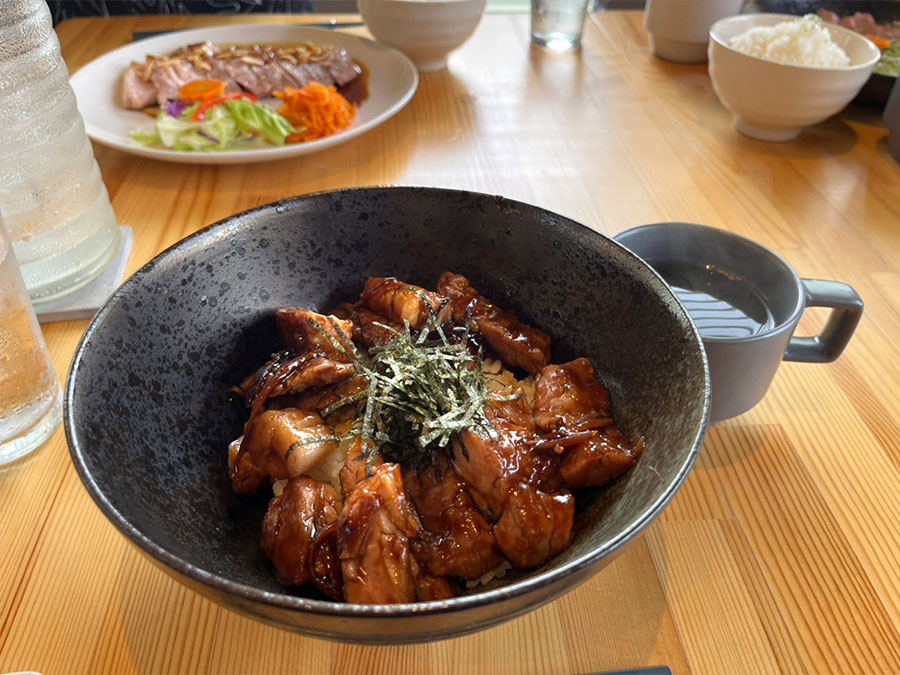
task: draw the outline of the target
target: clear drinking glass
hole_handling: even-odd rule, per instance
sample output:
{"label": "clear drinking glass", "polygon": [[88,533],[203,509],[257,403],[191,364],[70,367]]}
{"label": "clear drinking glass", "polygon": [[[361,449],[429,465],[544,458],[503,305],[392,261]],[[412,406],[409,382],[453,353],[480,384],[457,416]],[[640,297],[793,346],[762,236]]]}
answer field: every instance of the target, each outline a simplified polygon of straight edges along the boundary
{"label": "clear drinking glass", "polygon": [[36,302],[53,299],[79,288],[96,277],[113,258],[118,249],[120,235],[112,207],[80,115],[45,0],[0,0],[0,119],[4,120],[0,141],[0,203],[29,295]]}
{"label": "clear drinking glass", "polygon": [[62,392],[49,357],[42,333],[25,287],[7,231],[0,218],[0,466],[22,456],[39,446],[56,430],[62,420]]}
{"label": "clear drinking glass", "polygon": [[555,51],[570,51],[576,49],[580,46],[583,29],[587,11],[588,0],[532,0],[531,25],[531,44]]}

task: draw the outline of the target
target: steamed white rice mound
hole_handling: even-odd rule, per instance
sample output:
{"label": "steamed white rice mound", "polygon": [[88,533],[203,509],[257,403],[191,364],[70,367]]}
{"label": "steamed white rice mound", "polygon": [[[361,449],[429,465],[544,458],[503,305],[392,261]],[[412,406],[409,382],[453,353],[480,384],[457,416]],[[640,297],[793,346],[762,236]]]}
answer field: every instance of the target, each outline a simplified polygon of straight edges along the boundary
{"label": "steamed white rice mound", "polygon": [[850,59],[841,47],[834,42],[829,31],[816,16],[812,15],[801,18],[782,22],[773,26],[757,26],[736,37],[731,41],[730,46],[736,50],[749,55],[785,65],[828,68],[841,68],[850,66]]}

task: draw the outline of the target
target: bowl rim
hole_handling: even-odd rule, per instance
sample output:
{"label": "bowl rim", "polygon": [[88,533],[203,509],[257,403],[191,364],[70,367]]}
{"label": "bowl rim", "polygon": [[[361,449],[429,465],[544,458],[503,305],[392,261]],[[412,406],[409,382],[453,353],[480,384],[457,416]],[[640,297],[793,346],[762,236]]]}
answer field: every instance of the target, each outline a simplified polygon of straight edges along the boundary
{"label": "bowl rim", "polygon": [[[752,14],[740,14],[722,18],[718,20],[710,27],[709,36],[711,41],[733,54],[742,56],[757,62],[768,64],[774,67],[801,72],[813,73],[832,72],[838,73],[851,72],[872,68],[881,59],[881,52],[872,42],[862,35],[845,27],[823,21],[823,25],[831,32],[844,33],[854,39],[863,41],[873,54],[866,61],[845,67],[832,67],[806,66],[780,63],[742,52],[730,46],[726,40],[718,35],[718,30],[727,25],[744,21],[751,22],[759,18],[779,18],[785,20],[790,20],[803,18],[797,15],[777,13],[756,13]],[[769,24],[751,24],[750,28]]]}
{"label": "bowl rim", "polygon": [[[347,618],[413,617],[467,610],[513,599],[558,581],[592,565],[619,549],[643,530],[669,502],[684,482],[695,462],[707,429],[710,406],[710,379],[708,361],[699,332],[677,297],[658,273],[621,244],[576,220],[542,207],[496,195],[463,189],[408,185],[399,186],[371,185],[305,193],[261,205],[227,216],[181,239],[156,255],[121,284],[94,316],[81,338],[72,359],[66,379],[63,421],[71,458],[78,475],[94,502],[115,527],[143,552],[175,573],[198,582],[211,590],[267,605],[276,609]],[[203,569],[164,549],[125,518],[115,507],[89,472],[85,459],[85,449],[75,433],[75,394],[77,373],[94,336],[113,307],[151,271],[169,257],[216,239],[236,219],[289,207],[294,203],[326,196],[379,191],[383,190],[418,191],[464,195],[494,201],[501,200],[512,207],[537,208],[601,238],[637,262],[661,282],[661,289],[675,300],[673,304],[686,318],[685,326],[698,346],[704,373],[703,409],[691,446],[677,475],[664,491],[635,518],[632,525],[598,547],[555,569],[533,574],[501,587],[443,600],[390,604],[357,604],[314,599],[262,590]]]}

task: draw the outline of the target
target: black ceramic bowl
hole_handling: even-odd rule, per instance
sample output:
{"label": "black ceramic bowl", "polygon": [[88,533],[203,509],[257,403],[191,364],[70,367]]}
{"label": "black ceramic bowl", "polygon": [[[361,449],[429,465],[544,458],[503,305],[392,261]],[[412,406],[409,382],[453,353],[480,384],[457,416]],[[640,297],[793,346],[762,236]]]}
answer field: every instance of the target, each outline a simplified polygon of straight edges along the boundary
{"label": "black ceramic bowl", "polygon": [[[300,196],[235,215],[192,235],[156,257],[122,285],[89,325],[74,358],[67,382],[65,424],[73,461],[90,495],[118,529],[173,576],[221,605],[278,626],[318,637],[380,644],[438,639],[475,631],[520,615],[568,591],[597,572],[658,514],[682,483],[697,454],[705,430],[708,404],[708,373],[699,334],[668,287],[648,266],[618,244],[571,220],[533,206],[483,194],[428,188],[360,188]],[[608,488],[579,494],[573,546],[538,569],[516,574],[449,601],[375,606],[340,604],[282,587],[259,544],[259,529],[266,503],[265,495],[249,498],[233,495],[227,476],[226,445],[239,434],[248,412],[225,392],[278,348],[273,312],[279,305],[303,305],[322,309],[358,295],[367,277],[392,275],[430,288],[447,268],[467,276],[482,293],[552,335],[554,363],[585,355],[592,358],[610,391],[615,414],[626,431],[645,436],[645,452],[633,470]]]}

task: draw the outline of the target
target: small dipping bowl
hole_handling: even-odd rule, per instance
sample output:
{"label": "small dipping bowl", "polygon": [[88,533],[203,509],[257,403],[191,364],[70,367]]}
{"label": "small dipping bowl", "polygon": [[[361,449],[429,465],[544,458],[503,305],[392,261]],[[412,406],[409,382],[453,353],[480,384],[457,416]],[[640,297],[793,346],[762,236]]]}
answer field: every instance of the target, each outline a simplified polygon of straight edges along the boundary
{"label": "small dipping bowl", "polygon": [[[803,279],[778,255],[754,241],[727,231],[691,223],[664,222],[635,227],[617,235],[613,238],[646,262],[669,284],[698,328],[709,361],[711,398],[710,423],[745,413],[763,398],[782,360],[821,363],[836,360],[848,343],[863,313],[863,300],[849,285],[834,281]],[[814,337],[797,337],[793,335],[805,307],[832,307],[824,329]]]}

